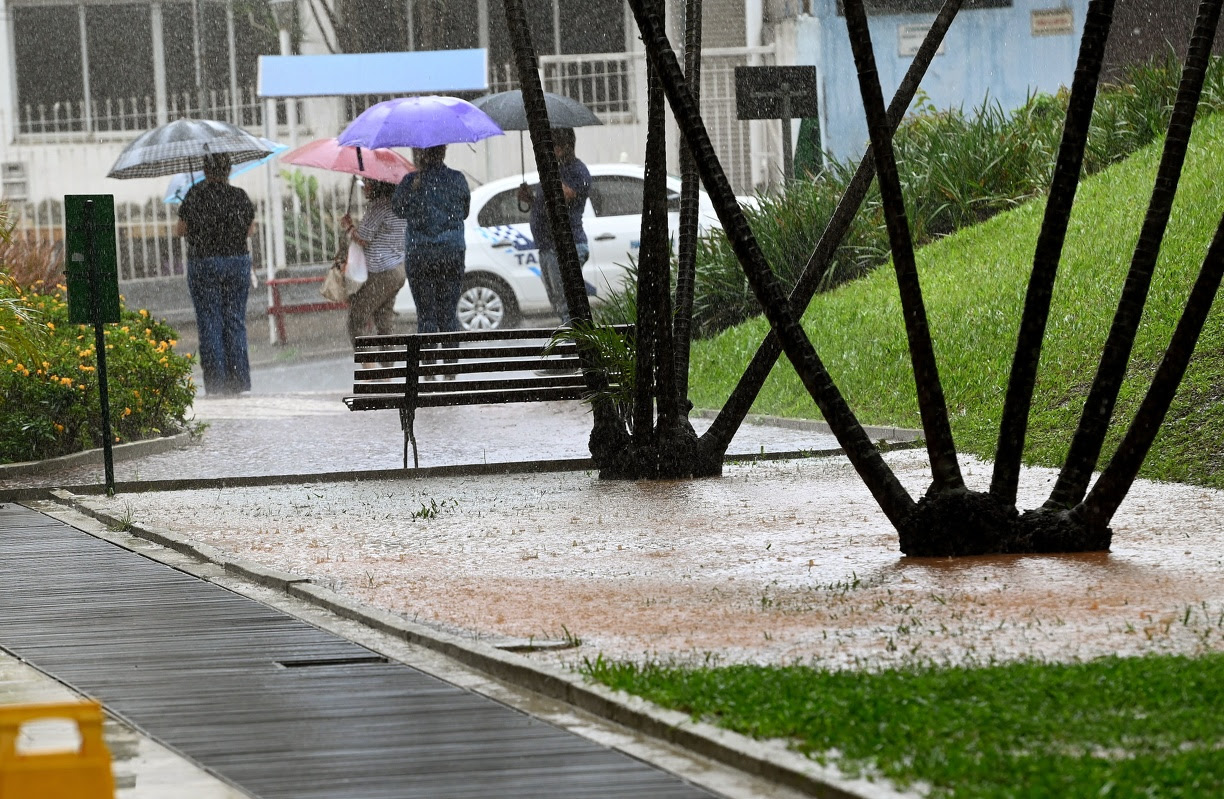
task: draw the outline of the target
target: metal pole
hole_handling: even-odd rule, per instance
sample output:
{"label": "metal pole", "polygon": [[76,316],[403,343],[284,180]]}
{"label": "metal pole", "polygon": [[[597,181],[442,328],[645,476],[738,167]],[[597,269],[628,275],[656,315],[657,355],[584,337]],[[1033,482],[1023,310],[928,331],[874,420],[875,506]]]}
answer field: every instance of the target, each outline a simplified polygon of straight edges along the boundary
{"label": "metal pole", "polygon": [[154,92],[158,126],[168,123],[168,112],[169,104],[166,77],[163,18],[163,5],[159,2],[153,2],[150,8],[153,60]]}
{"label": "metal pole", "polygon": [[83,86],[84,103],[83,116],[86,131],[92,131],[93,127],[92,120],[92,101],[87,30],[87,10],[83,4],[78,7],[78,14]]}
{"label": "metal pole", "polygon": [[782,86],[781,107],[782,138],[783,152],[783,181],[784,185],[792,179],[793,173],[793,153],[790,87],[789,83],[783,82]]}
{"label": "metal pole", "polygon": [[191,7],[193,43],[194,74],[197,94],[198,112],[198,117],[207,117],[205,87],[205,69],[202,56],[203,44],[201,38],[200,0],[192,0]]}
{"label": "metal pole", "polygon": [[243,122],[241,114],[237,72],[235,19],[234,14],[234,5],[233,0],[226,0],[226,20],[229,63],[230,115],[231,124],[242,126]]}
{"label": "metal pole", "polygon": [[[273,307],[275,287],[269,282],[276,277],[276,265],[284,263],[283,223],[279,177],[273,168],[265,170],[267,191],[265,205],[267,223],[264,232],[266,260],[266,271],[265,280],[268,296],[268,306]],[[264,136],[273,140],[276,121],[276,110],[275,101],[271,98],[264,98]],[[269,341],[273,344],[283,343],[279,337],[275,317],[269,314]]]}
{"label": "metal pole", "polygon": [[108,386],[106,359],[106,348],[102,318],[101,283],[96,255],[95,242],[97,233],[94,200],[86,200],[84,204],[85,219],[86,265],[89,274],[91,302],[91,314],[94,326],[102,433],[106,491],[108,496],[113,496],[115,492],[112,444],[113,435],[110,424]]}

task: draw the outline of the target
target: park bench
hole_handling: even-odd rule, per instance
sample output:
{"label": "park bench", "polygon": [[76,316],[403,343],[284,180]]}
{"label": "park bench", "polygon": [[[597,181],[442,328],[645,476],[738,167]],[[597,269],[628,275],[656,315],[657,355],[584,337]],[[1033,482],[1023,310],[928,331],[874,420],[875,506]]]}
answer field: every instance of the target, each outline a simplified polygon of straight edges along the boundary
{"label": "park bench", "polygon": [[[356,338],[353,396],[343,398],[351,411],[398,410],[404,435],[404,469],[408,462],[408,448],[411,443],[414,467],[420,466],[413,423],[418,408],[585,399],[588,391],[580,368],[577,346],[570,341],[547,347],[555,331],[551,329],[506,329],[444,333],[375,335]],[[622,336],[633,336],[631,324],[612,327]]]}

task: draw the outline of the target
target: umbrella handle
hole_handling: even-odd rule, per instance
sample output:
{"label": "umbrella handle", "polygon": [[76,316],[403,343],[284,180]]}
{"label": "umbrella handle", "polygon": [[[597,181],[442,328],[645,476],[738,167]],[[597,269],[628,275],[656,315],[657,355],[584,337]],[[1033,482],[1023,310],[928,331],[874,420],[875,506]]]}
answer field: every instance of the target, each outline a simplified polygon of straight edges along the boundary
{"label": "umbrella handle", "polygon": [[351,214],[353,199],[353,193],[358,176],[354,175],[351,180],[346,207],[346,214]]}

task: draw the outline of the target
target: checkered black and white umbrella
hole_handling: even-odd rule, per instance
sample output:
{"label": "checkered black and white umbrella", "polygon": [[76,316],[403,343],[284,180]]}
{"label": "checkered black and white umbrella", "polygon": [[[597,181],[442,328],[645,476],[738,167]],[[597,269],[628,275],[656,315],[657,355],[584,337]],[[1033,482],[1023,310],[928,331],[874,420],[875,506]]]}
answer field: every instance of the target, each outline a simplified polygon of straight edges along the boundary
{"label": "checkered black and white umbrella", "polygon": [[200,169],[204,156],[210,154],[228,154],[233,164],[262,159],[272,151],[270,143],[232,124],[220,121],[195,119],[180,119],[142,134],[122,151],[107,177],[123,179],[166,176]]}

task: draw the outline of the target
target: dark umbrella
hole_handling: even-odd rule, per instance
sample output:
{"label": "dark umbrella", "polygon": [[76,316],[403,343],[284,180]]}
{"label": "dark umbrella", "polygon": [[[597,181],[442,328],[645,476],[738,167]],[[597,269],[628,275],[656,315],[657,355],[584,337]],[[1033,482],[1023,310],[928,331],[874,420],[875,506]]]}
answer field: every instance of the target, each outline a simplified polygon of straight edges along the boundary
{"label": "dark umbrella", "polygon": [[233,164],[262,159],[274,150],[274,144],[229,123],[214,120],[180,119],[144,133],[123,149],[107,176],[121,179],[165,176],[198,170],[205,156],[211,154],[227,154]]}
{"label": "dark umbrella", "polygon": [[[529,129],[521,90],[513,90],[484,96],[473,100],[472,104],[486,113],[504,130],[520,130],[521,171],[525,172],[525,157],[521,132]],[[555,128],[576,128],[603,124],[589,108],[577,100],[558,94],[545,92],[544,96],[550,127]]]}

